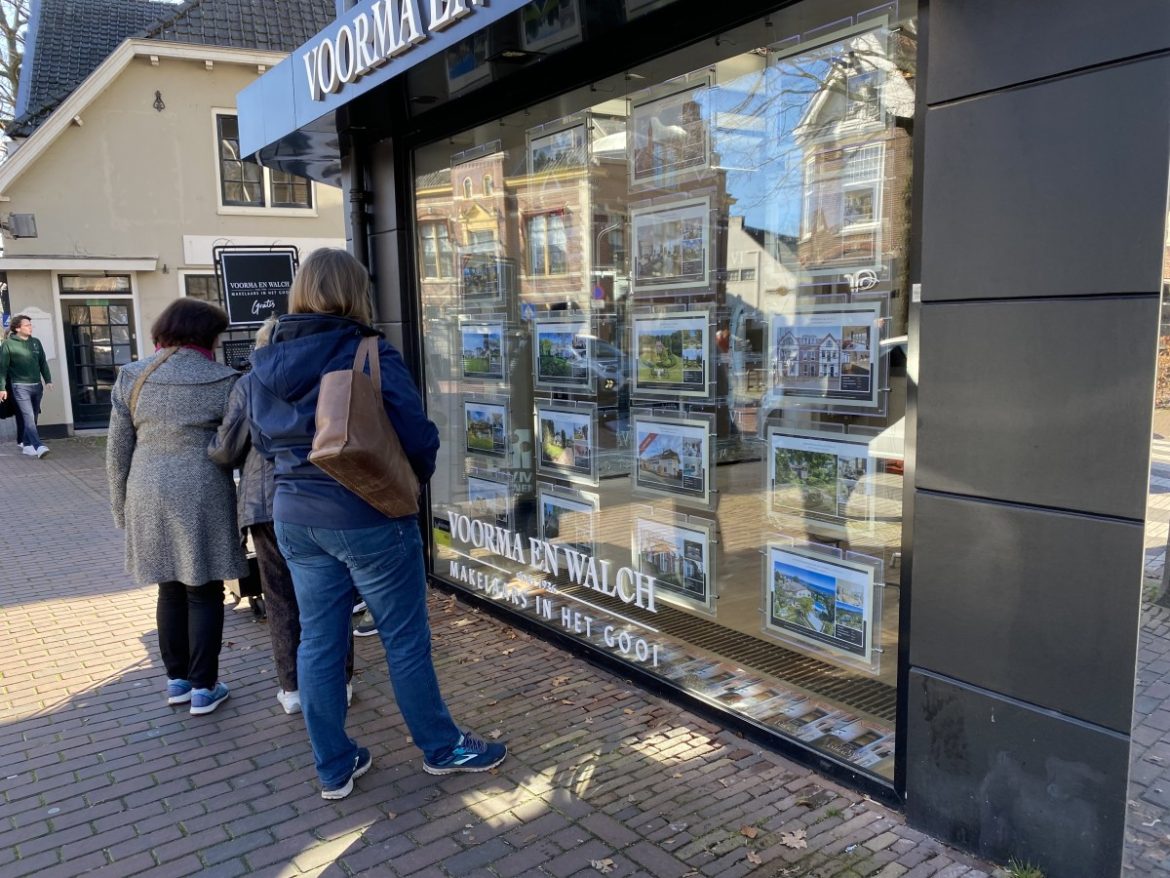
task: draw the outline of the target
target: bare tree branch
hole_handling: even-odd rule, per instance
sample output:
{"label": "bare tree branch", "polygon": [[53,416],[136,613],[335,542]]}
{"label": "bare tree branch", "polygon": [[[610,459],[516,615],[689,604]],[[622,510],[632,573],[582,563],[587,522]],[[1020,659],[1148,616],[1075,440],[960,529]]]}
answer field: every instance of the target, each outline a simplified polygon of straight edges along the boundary
{"label": "bare tree branch", "polygon": [[30,0],[0,0],[0,126],[7,127],[14,118],[15,104],[24,52],[24,43],[27,26]]}

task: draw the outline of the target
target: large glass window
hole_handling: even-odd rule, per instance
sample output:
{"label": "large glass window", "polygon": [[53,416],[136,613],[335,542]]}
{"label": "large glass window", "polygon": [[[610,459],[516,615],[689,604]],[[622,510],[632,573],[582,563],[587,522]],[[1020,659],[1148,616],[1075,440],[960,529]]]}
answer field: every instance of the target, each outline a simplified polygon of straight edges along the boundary
{"label": "large glass window", "polygon": [[415,201],[430,412],[443,431],[441,456],[431,493],[435,572],[779,734],[791,736],[838,760],[888,779],[893,774],[908,296],[907,266],[916,23],[887,8],[824,27],[805,4],[569,94],[417,150]]}

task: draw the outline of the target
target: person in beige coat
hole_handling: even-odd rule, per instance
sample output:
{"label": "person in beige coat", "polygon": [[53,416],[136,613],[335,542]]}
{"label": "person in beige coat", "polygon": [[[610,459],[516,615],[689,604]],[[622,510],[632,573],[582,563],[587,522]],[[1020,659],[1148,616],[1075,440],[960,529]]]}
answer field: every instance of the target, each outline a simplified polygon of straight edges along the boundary
{"label": "person in beige coat", "polygon": [[114,522],[126,531],[126,570],[138,583],[158,583],[157,621],[161,656],[168,676],[167,699],[169,704],[190,704],[191,714],[212,713],[228,696],[228,688],[218,680],[218,661],[222,638],[224,580],[242,577],[248,570],[237,527],[235,490],[231,475],[209,460],[205,449],[221,423],[237,372],[215,361],[212,350],[228,321],[222,309],[196,299],[183,298],[168,305],[151,329],[157,352],[121,369],[112,392],[112,409],[107,448],[107,469]]}

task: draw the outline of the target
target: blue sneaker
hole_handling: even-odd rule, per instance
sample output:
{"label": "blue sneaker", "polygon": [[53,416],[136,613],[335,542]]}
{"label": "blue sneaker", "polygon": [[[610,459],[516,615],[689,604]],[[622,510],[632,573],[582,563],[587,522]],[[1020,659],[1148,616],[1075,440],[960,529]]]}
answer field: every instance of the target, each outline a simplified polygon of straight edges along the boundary
{"label": "blue sneaker", "polygon": [[433,775],[443,775],[461,772],[481,772],[490,770],[506,759],[507,751],[506,745],[502,743],[489,743],[469,732],[463,732],[459,741],[448,756],[439,762],[433,763],[424,758],[423,767],[426,772]]}
{"label": "blue sneaker", "polygon": [[189,681],[181,679],[168,679],[166,693],[168,705],[177,705],[186,703],[191,701],[192,685]]}
{"label": "blue sneaker", "polygon": [[219,681],[213,689],[193,689],[190,698],[191,702],[190,713],[194,715],[208,714],[212,712],[229,697],[229,691],[225,684]]}
{"label": "blue sneaker", "polygon": [[340,785],[333,787],[322,786],[321,797],[328,800],[336,800],[345,798],[353,791],[355,779],[365,774],[372,767],[372,758],[368,749],[360,746],[355,757],[353,768],[348,778]]}

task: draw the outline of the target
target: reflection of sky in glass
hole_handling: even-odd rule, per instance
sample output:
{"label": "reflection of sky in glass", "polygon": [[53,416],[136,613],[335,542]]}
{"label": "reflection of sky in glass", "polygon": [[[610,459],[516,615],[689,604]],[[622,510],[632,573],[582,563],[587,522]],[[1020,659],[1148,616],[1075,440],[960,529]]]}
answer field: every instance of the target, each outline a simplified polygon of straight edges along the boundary
{"label": "reflection of sky in glass", "polygon": [[727,169],[727,190],[735,201],[731,213],[745,216],[745,225],[787,236],[799,235],[803,177],[802,151],[792,136],[831,69],[831,57],[842,50],[841,44],[835,44],[730,80],[711,90],[710,112],[716,120],[714,147],[722,167]]}

